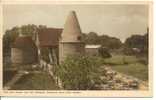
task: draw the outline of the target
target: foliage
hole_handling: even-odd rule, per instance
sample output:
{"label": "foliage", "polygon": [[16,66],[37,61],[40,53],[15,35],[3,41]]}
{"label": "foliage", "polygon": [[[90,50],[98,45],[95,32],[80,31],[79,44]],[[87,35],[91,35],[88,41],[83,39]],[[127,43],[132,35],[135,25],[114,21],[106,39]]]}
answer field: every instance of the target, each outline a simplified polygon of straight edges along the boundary
{"label": "foliage", "polygon": [[86,35],[85,36],[87,37],[84,38],[86,43],[89,44],[99,44],[98,37],[97,33],[93,32],[91,32]]}
{"label": "foliage", "polygon": [[136,48],[140,50],[139,54],[144,54],[144,55],[148,56],[148,33],[144,34],[146,35],[132,35],[131,37],[127,38],[124,44],[125,45],[125,49],[124,50],[125,54],[130,54],[128,55],[133,54],[137,54],[139,53],[137,53],[132,49],[135,48]]}
{"label": "foliage", "polygon": [[110,54],[108,49],[103,47],[100,47],[98,51],[101,57],[104,58],[110,58],[111,56],[111,54]]}
{"label": "foliage", "polygon": [[25,25],[21,26],[20,30],[21,28],[21,34],[29,36],[33,36],[33,33],[34,35],[37,31],[37,27],[38,28],[36,25],[32,24],[33,25],[27,24],[29,25]]}
{"label": "foliage", "polygon": [[121,43],[120,39],[114,37],[106,36],[108,35],[104,35],[100,36],[100,44],[105,47],[107,47],[111,49],[118,49],[122,47],[122,43]]}
{"label": "foliage", "polygon": [[61,80],[63,84],[63,86],[65,89],[80,90],[84,90],[93,89],[94,87],[95,81],[99,80],[99,75],[98,70],[99,66],[103,63],[101,63],[101,59],[97,59],[96,57],[78,56],[69,56],[71,57],[67,57],[65,61],[58,67],[58,73],[57,73]]}
{"label": "foliage", "polygon": [[3,36],[3,48],[4,52],[8,52],[6,51],[10,50],[11,46],[19,35],[20,34],[28,36],[31,36],[33,39],[35,35],[39,29],[42,29],[47,27],[43,25],[36,26],[38,25],[31,24],[27,24],[29,25],[23,25],[20,27],[18,27],[16,26],[11,29],[6,30],[5,34]]}
{"label": "foliage", "polygon": [[124,65],[117,65],[111,66],[111,68],[119,72],[129,75],[136,77],[139,79],[146,81],[148,80],[148,66],[140,63],[130,63],[132,64]]}
{"label": "foliage", "polygon": [[101,35],[101,36],[94,32],[89,32],[91,33],[85,34],[83,33],[82,37],[85,43],[88,44],[100,44],[104,47],[106,47],[110,49],[117,49],[121,47],[122,45],[121,41],[120,40],[120,39],[113,37],[112,37],[105,35]]}
{"label": "foliage", "polygon": [[6,31],[3,37],[3,50],[5,51],[9,51],[10,48],[14,41],[15,41],[16,37],[18,37],[19,33],[18,31],[18,27],[15,27],[10,30],[6,30]]}
{"label": "foliage", "polygon": [[141,35],[132,35],[132,36],[126,39],[125,44],[127,47],[132,48],[137,48],[142,49],[144,47],[145,43],[145,37]]}

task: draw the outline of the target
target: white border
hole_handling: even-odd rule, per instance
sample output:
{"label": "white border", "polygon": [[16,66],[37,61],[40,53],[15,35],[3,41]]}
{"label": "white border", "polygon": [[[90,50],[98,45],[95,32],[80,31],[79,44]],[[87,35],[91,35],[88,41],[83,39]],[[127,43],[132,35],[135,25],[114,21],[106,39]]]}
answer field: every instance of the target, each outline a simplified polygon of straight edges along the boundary
{"label": "white border", "polygon": [[[52,97],[50,96],[57,97],[152,97],[153,87],[153,67],[153,34],[150,34],[150,40],[149,38],[150,46],[149,48],[150,52],[149,57],[150,65],[149,70],[150,70],[149,74],[150,78],[149,76],[150,91],[69,91],[65,90],[57,91],[45,91],[35,90],[31,91],[31,90],[23,91],[15,90],[17,91],[12,90],[2,91],[2,83],[0,83],[1,87],[0,91],[1,95],[6,96],[34,96],[32,97],[39,96],[39,97],[43,96]],[[145,4],[149,3],[151,8],[150,9],[152,10],[152,2],[145,2],[141,2],[146,0],[137,0],[139,1],[132,0],[128,2],[123,0],[118,1],[116,0],[114,3],[114,0],[104,2],[99,0],[99,1],[92,0],[92,3],[91,0],[86,0],[82,2],[79,2],[83,0],[81,0],[74,2],[70,0],[67,1],[63,0],[56,0],[52,2],[53,1],[47,0],[10,0],[2,0],[2,1],[1,5],[8,4],[128,4]],[[0,18],[1,25],[0,28],[0,33],[4,32],[2,30],[2,6],[0,6],[0,13],[1,11]],[[149,22],[150,28],[152,28],[152,12],[150,14],[150,20]],[[1,67],[0,71],[2,72],[2,59],[0,59]],[[0,41],[0,45],[2,46],[2,41]],[[2,75],[0,75],[0,80],[2,79]],[[149,33],[153,33],[151,29]],[[0,54],[1,58],[2,56],[2,52]],[[0,37],[0,40],[2,40],[2,37]],[[1,49],[3,48],[0,48],[0,51],[2,51]],[[152,0],[147,0],[149,1],[151,1]],[[76,93],[79,92],[81,93]],[[1,80],[0,82],[2,82]]]}

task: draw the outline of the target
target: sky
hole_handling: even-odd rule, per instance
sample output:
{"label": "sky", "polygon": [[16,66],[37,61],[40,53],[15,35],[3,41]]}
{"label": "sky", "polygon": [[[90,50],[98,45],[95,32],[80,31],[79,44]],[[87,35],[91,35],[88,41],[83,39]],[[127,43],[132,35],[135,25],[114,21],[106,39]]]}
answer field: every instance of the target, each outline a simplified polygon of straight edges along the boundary
{"label": "sky", "polygon": [[103,34],[119,38],[121,41],[125,41],[125,39],[133,34],[145,34],[148,26],[148,5],[124,5],[126,4],[120,5],[111,5],[105,4],[101,5],[4,5],[3,8],[3,30],[5,31],[8,29],[10,29],[15,26],[28,25],[26,24],[45,25],[48,27],[60,28],[64,28],[64,24],[66,20],[66,18],[70,11],[75,11],[77,15],[81,29],[83,33],[95,32],[100,35],[104,35]]}

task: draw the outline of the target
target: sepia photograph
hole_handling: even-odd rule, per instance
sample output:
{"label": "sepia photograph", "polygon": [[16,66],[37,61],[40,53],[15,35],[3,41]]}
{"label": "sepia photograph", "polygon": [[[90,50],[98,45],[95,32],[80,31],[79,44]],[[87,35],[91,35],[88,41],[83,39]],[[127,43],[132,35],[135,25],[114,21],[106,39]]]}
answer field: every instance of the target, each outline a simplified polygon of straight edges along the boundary
{"label": "sepia photograph", "polygon": [[2,25],[2,57],[3,61],[2,66],[2,88],[4,91],[17,90],[53,90],[58,91],[62,90],[77,91],[90,91],[94,90],[99,91],[149,91],[149,81],[152,81],[149,75],[150,71],[149,66],[149,44],[149,35],[152,34],[151,27],[149,20],[150,7],[149,3],[145,4],[56,4],[6,4],[2,5],[3,24]]}

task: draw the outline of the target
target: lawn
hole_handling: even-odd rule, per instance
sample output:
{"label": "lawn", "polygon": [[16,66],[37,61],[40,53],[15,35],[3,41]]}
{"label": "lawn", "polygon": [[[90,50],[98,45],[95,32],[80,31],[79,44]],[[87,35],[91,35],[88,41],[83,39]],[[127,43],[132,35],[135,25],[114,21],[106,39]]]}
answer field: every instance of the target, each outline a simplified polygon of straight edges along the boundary
{"label": "lawn", "polygon": [[54,81],[50,76],[50,75],[45,72],[40,72],[42,73],[37,73],[25,75],[14,84],[14,86],[12,86],[11,90],[58,90],[58,88],[55,83]]}
{"label": "lawn", "polygon": [[139,61],[139,59],[134,56],[130,56],[120,55],[112,55],[112,57],[104,60],[104,62],[109,64],[116,65],[126,64],[135,63]]}
{"label": "lawn", "polygon": [[117,55],[113,55],[112,58],[109,58],[104,60],[104,64],[107,64],[108,65],[113,69],[119,72],[129,75],[133,76],[137,78],[145,81],[148,80],[148,65],[146,64],[144,64],[140,62],[142,59],[143,58],[140,58],[133,56]]}
{"label": "lawn", "polygon": [[137,78],[145,81],[148,80],[148,67],[146,65],[138,63],[134,63],[134,64],[123,65],[119,65],[111,66],[111,68],[119,72],[121,72],[125,74],[133,76]]}

